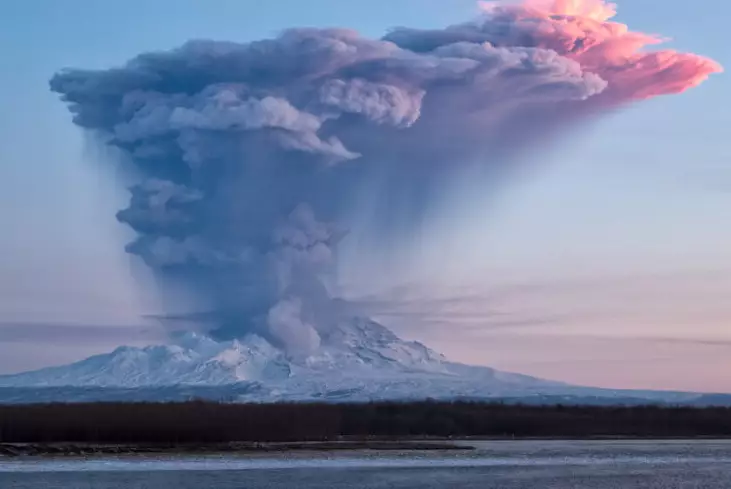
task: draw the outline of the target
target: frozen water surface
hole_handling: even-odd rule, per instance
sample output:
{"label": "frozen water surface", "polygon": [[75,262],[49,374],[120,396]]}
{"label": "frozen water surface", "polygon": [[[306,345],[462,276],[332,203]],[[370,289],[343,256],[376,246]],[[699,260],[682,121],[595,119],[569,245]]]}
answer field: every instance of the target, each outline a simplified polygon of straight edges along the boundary
{"label": "frozen water surface", "polygon": [[240,456],[164,457],[133,456],[87,459],[52,458],[4,460],[0,464],[0,488],[35,489],[204,489],[355,488],[416,488],[555,489],[674,489],[731,488],[731,441],[493,441],[489,442],[469,442],[476,450],[468,452],[386,452],[370,451],[315,453],[298,452],[279,456]]}

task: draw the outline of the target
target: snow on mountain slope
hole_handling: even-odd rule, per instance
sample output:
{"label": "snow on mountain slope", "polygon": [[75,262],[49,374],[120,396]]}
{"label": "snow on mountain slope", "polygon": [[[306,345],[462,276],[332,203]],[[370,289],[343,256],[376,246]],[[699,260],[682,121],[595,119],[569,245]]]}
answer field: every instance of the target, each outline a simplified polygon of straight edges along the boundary
{"label": "snow on mountain slope", "polygon": [[238,382],[285,378],[289,376],[289,365],[278,350],[262,339],[255,337],[248,338],[246,342],[233,341],[226,343],[218,343],[206,337],[190,334],[181,338],[177,345],[152,346],[141,348],[121,347],[108,354],[98,355],[67,366],[53,367],[16,375],[0,377],[0,386],[78,386],[133,387],[171,385],[224,385]]}
{"label": "snow on mountain slope", "polygon": [[[92,357],[70,365],[0,377],[0,390],[11,393],[13,402],[32,402],[36,399],[69,401],[102,399],[149,400],[169,400],[198,397],[244,401],[300,401],[304,400],[359,401],[394,399],[508,398],[546,396],[594,396],[610,398],[627,396],[629,392],[577,387],[499,371],[485,367],[469,366],[451,362],[420,343],[404,341],[386,328],[368,319],[354,318],[343,322],[323,339],[321,346],[315,353],[305,358],[289,358],[279,349],[257,336],[226,342],[217,342],[207,337],[190,333],[180,337],[174,344],[141,348],[121,347],[110,353]],[[657,393],[647,393],[646,398],[658,397]]]}
{"label": "snow on mountain slope", "polygon": [[358,392],[368,391],[376,395],[391,392],[396,396],[410,397],[410,392],[428,397],[433,387],[435,396],[444,390],[456,394],[488,393],[532,386],[551,386],[558,385],[518,375],[500,373],[488,368],[464,366],[447,361],[444,357],[419,343],[403,341],[388,329],[368,319],[354,318],[343,322],[323,339],[323,343],[316,353],[301,359],[287,358],[283,352],[260,337],[254,336],[228,342],[218,342],[206,337],[190,333],[179,338],[176,344],[141,348],[121,347],[110,353],[92,357],[73,364],[9,376],[0,376],[0,387],[102,387],[133,388],[171,386],[220,386],[244,383],[258,383],[272,396],[301,398],[318,397],[329,391]]}

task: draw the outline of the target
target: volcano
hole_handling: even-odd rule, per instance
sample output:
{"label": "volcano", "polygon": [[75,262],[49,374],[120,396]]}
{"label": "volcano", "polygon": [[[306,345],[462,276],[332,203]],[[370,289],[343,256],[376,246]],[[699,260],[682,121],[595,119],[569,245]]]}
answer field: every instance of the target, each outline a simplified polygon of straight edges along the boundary
{"label": "volcano", "polygon": [[519,402],[546,403],[556,402],[601,403],[694,402],[701,398],[696,394],[615,390],[574,386],[480,366],[471,366],[453,362],[421,343],[403,340],[384,326],[366,318],[351,318],[340,321],[315,352],[306,356],[293,357],[261,337],[253,335],[237,340],[220,342],[196,333],[178,335],[170,344],[138,348],[124,347],[68,365],[0,377],[0,402],[163,401],[177,401],[198,398],[236,402],[295,402],[314,401],[337,402],[398,401],[431,399],[446,400],[514,400]]}

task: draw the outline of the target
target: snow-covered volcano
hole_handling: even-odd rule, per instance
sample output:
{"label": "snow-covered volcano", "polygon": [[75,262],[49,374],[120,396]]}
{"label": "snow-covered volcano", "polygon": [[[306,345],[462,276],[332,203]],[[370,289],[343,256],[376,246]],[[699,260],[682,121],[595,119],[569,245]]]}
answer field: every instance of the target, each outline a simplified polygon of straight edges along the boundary
{"label": "snow-covered volcano", "polygon": [[386,328],[370,320],[357,318],[341,323],[313,354],[299,358],[293,358],[260,337],[252,335],[240,340],[217,342],[205,336],[192,333],[179,337],[174,344],[141,348],[121,347],[110,353],[92,357],[73,364],[14,375],[0,377],[0,387],[76,387],[141,388],[178,386],[225,386],[239,384],[255,384],[259,387],[253,396],[258,400],[275,399],[303,399],[328,397],[337,391],[360,398],[400,398],[478,395],[487,396],[534,392],[557,388],[562,385],[524,376],[499,372],[489,368],[471,367],[450,362],[441,355],[419,343],[404,341]]}
{"label": "snow-covered volcano", "polygon": [[[629,398],[629,392],[577,387],[516,374],[506,373],[485,367],[469,366],[448,361],[445,357],[417,342],[404,341],[386,328],[370,320],[355,317],[340,323],[313,354],[294,359],[259,336],[252,335],[240,340],[218,342],[204,336],[190,333],[179,337],[174,344],[141,348],[121,347],[110,353],[92,357],[70,365],[0,377],[0,401],[25,402],[37,400],[174,400],[193,397],[203,397],[241,401],[299,401],[314,400],[347,401],[425,399],[548,398],[574,397]],[[668,399],[656,393],[633,393],[647,399]]]}

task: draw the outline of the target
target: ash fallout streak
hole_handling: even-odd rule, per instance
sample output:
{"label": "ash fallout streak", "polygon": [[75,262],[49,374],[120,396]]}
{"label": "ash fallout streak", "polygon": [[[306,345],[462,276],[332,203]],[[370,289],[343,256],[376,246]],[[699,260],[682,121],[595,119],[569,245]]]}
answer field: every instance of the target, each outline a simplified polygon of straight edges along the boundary
{"label": "ash fallout streak", "polygon": [[259,334],[292,355],[305,355],[317,348],[335,326],[342,305],[332,297],[336,248],[351,226],[347,219],[355,213],[368,216],[369,230],[379,239],[399,239],[418,228],[426,210],[437,203],[445,182],[475,161],[497,174],[519,147],[537,142],[575,122],[625,104],[660,95],[678,93],[695,86],[722,68],[708,58],[667,50],[645,51],[660,40],[612,21],[614,6],[599,0],[532,0],[519,4],[484,3],[480,19],[439,30],[397,28],[381,39],[367,39],[348,29],[290,29],[277,38],[245,44],[200,40],[170,51],[141,54],[121,67],[105,70],[64,70],[53,77],[50,86],[69,106],[75,124],[114,149],[138,183],[131,187],[130,205],[116,216],[139,235],[126,249],[151,267],[163,288],[173,284],[189,289],[210,312],[198,316],[199,327],[219,339]]}

